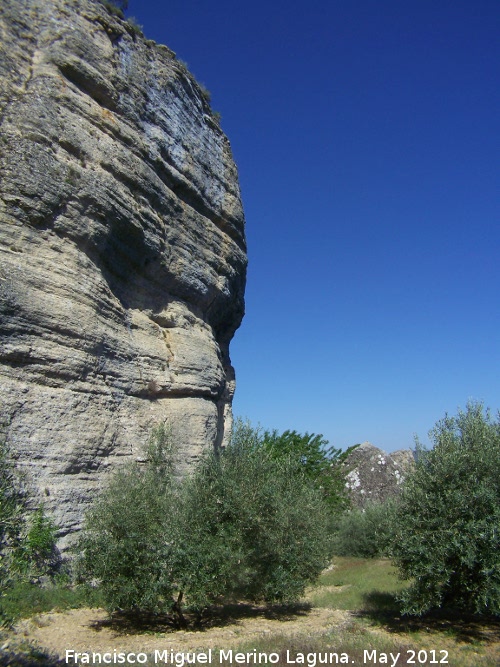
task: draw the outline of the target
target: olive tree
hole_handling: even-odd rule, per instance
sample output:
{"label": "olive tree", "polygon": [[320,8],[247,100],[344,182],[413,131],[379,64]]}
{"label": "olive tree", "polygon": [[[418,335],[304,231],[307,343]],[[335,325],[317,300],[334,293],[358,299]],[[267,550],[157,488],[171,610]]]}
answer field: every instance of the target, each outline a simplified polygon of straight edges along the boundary
{"label": "olive tree", "polygon": [[455,416],[446,416],[428,433],[435,446],[428,451],[419,446],[415,471],[406,480],[396,515],[392,556],[403,578],[412,580],[412,584],[403,595],[403,613],[419,614],[444,606],[460,607],[475,613],[500,614],[500,420],[494,421],[481,404],[471,402]]}
{"label": "olive tree", "polygon": [[397,502],[394,498],[389,498],[382,502],[369,502],[362,508],[354,507],[340,515],[334,523],[334,535],[333,544],[334,554],[340,556],[375,558],[387,556],[393,536],[393,515]]}
{"label": "olive tree", "polygon": [[116,473],[86,515],[84,529],[76,548],[78,556],[77,569],[82,578],[100,581],[105,604],[109,610],[120,609],[144,609],[154,612],[169,611],[173,603],[174,581],[172,574],[172,526],[178,493],[172,473],[172,457],[168,432],[164,425],[160,425],[153,432],[147,448],[147,459],[145,463],[135,462],[125,466]]}
{"label": "olive tree", "polygon": [[233,431],[231,445],[219,452],[208,452],[201,461],[194,475],[186,481],[184,511],[185,530],[196,530],[196,539],[189,543],[184,565],[180,569],[186,582],[186,593],[189,600],[202,599],[198,589],[200,581],[218,581],[213,562],[219,553],[224,562],[221,568],[220,588],[216,594],[235,599],[241,598],[271,602],[288,602],[297,600],[303,593],[306,585],[314,581],[328,562],[331,555],[331,542],[328,529],[329,513],[323,494],[314,485],[294,458],[274,458],[265,446],[259,431],[238,420]]}
{"label": "olive tree", "polygon": [[142,466],[134,464],[119,471],[87,516],[85,529],[78,548],[81,553],[81,572],[86,579],[99,579],[108,609],[137,609],[145,611],[175,612],[181,624],[185,624],[182,607],[201,613],[211,603],[242,599],[286,602],[298,599],[307,584],[315,579],[328,562],[330,554],[330,541],[327,528],[328,514],[323,497],[293,460],[273,459],[262,445],[262,438],[255,429],[240,422],[236,424],[231,442],[226,449],[205,451],[190,476],[179,479],[175,477],[169,451],[157,449],[165,443],[166,434],[155,432],[147,463]]}

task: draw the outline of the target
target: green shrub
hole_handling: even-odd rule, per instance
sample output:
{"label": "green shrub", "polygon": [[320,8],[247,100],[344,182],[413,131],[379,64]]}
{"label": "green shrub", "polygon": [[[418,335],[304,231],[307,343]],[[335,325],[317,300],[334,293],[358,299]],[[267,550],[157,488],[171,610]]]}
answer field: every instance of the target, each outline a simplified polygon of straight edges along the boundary
{"label": "green shrub", "polygon": [[40,506],[31,516],[27,522],[27,530],[14,552],[13,557],[12,569],[19,575],[23,575],[30,579],[37,579],[44,576],[55,574],[60,563],[60,556],[56,546],[56,536],[57,530],[55,525],[51,519],[45,515],[43,506]]}
{"label": "green shrub", "polygon": [[403,578],[414,581],[402,597],[403,613],[422,614],[431,609],[445,606],[460,607],[475,613],[500,614],[500,421],[493,422],[488,411],[484,412],[481,404],[469,403],[465,411],[459,411],[456,417],[445,416],[429,433],[434,445],[433,450],[425,450],[418,444],[419,454],[414,472],[406,480],[397,512],[392,554]]}
{"label": "green shrub", "polygon": [[18,473],[9,457],[9,450],[3,439],[0,443],[0,585],[6,585],[11,577],[11,559],[13,550],[18,546],[25,523],[24,518],[26,495],[23,478]]}
{"label": "green shrub", "polygon": [[28,514],[28,494],[25,478],[15,468],[9,457],[9,451],[5,443],[1,441],[0,446],[0,583],[6,584],[20,577],[35,578],[54,573],[60,560],[56,548],[56,528],[51,519],[46,516],[42,505]]}
{"label": "green shrub", "polygon": [[16,470],[10,457],[8,448],[4,441],[0,441],[0,588],[2,592],[0,599],[0,624],[9,624],[13,619],[9,596],[13,589],[46,575],[54,574],[59,564],[55,543],[55,527],[51,520],[46,517],[42,508],[38,508],[30,517],[28,513],[28,494],[25,477]]}
{"label": "green shrub", "polygon": [[184,73],[190,74],[189,73],[189,66],[187,62],[182,59],[178,58],[176,58],[176,61],[178,65],[180,70]]}
{"label": "green shrub", "polygon": [[345,513],[339,518],[335,527],[333,547],[335,555],[341,556],[362,557],[373,558],[387,556],[391,540],[393,525],[393,517],[395,501],[389,500],[384,502],[367,504],[364,508],[353,508]]}
{"label": "green shrub", "polygon": [[131,465],[119,472],[88,515],[84,532],[78,548],[82,552],[80,571],[87,580],[99,579],[107,608],[137,609],[156,612],[175,612],[183,624],[182,605],[199,613],[211,603],[241,598],[281,602],[296,600],[327,564],[330,556],[330,541],[327,528],[328,514],[322,495],[313,486],[294,461],[273,459],[263,447],[260,435],[248,425],[237,422],[230,446],[218,452],[205,452],[191,476],[177,482],[173,474],[172,453],[164,446],[166,434],[155,432],[146,466]]}
{"label": "green shrub", "polygon": [[134,36],[142,36],[143,34],[143,26],[139,24],[135,18],[136,17],[128,17],[126,21],[126,24],[130,30],[128,31]]}
{"label": "green shrub", "polygon": [[109,13],[123,19],[124,17],[124,11],[126,11],[128,7],[128,0],[99,0],[102,5],[107,9]]}
{"label": "green shrub", "polygon": [[202,83],[198,81],[198,86],[202,96],[207,105],[210,105],[211,101],[211,94],[207,87]]}

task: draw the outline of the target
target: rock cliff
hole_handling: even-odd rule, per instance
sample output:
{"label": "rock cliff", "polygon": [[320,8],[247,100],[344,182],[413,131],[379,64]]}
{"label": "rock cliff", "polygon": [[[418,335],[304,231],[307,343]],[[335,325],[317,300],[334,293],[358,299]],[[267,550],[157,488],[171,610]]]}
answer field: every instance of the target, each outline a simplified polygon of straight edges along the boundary
{"label": "rock cliff", "polygon": [[347,487],[352,500],[355,506],[362,507],[371,501],[380,502],[398,493],[405,478],[414,465],[413,453],[410,449],[400,450],[389,454],[368,442],[364,442],[353,450],[346,459],[345,465],[348,470],[347,477]]}
{"label": "rock cliff", "polygon": [[210,109],[205,92],[168,48],[149,41],[95,0],[2,0],[0,7],[0,154],[2,178],[0,188],[0,410],[6,437],[22,466],[28,468],[47,508],[54,513],[63,538],[79,527],[86,506],[116,463],[138,456],[153,423],[169,420],[185,466],[204,446],[221,444],[230,426],[234,378],[228,345],[243,316],[246,257],[244,222],[237,175],[229,144]]}

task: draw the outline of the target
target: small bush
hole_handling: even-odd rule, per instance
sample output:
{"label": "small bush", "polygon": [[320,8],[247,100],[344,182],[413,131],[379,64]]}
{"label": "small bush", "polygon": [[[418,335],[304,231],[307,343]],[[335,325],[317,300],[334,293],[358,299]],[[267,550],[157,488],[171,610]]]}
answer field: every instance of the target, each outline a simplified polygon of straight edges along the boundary
{"label": "small bush", "polygon": [[211,94],[207,87],[203,84],[199,82],[198,81],[198,86],[202,96],[207,105],[210,105],[211,101]]}
{"label": "small bush", "polygon": [[99,0],[102,5],[106,8],[109,13],[123,19],[124,17],[124,11],[126,11],[128,7],[128,0]]}
{"label": "small bush", "polygon": [[111,0],[99,0],[100,4],[104,6],[111,15],[116,16],[123,19],[124,17],[124,13],[122,9],[116,4]]}
{"label": "small bush", "polygon": [[339,556],[363,557],[372,558],[387,556],[390,548],[393,526],[394,501],[390,500],[382,503],[374,503],[368,504],[363,508],[353,508],[342,515],[335,526],[333,546],[334,553]]}
{"label": "small bush", "polygon": [[402,597],[403,613],[420,615],[434,608],[445,606],[459,607],[475,613],[500,615],[500,418],[495,422],[479,403],[469,403],[465,411],[459,411],[456,417],[445,416],[429,433],[435,447],[428,451],[419,446],[415,471],[406,479],[396,515],[395,534],[391,553],[403,579],[413,579],[413,583]]}
{"label": "small bush", "polygon": [[9,450],[4,441],[0,441],[0,585],[6,585],[12,575],[11,568],[12,554],[19,545],[25,522],[24,516],[26,501],[26,493],[24,480],[16,470],[9,456]]}
{"label": "small bush", "polygon": [[139,24],[135,18],[136,17],[128,17],[126,24],[129,28],[132,35],[137,36],[142,36],[143,34],[143,26]]}
{"label": "small bush", "polygon": [[44,576],[54,574],[59,562],[55,544],[55,526],[45,515],[42,507],[37,509],[29,518],[27,503],[29,497],[25,478],[16,470],[10,457],[8,448],[4,442],[0,440],[0,586],[3,592],[0,598],[0,623],[9,624],[13,618],[8,602],[10,592],[15,588]]}
{"label": "small bush", "polygon": [[176,61],[179,67],[184,73],[188,73],[189,71],[189,66],[187,62],[179,58],[176,58]]}
{"label": "small bush", "polygon": [[55,574],[61,561],[59,553],[56,547],[56,536],[57,530],[55,525],[51,519],[45,515],[43,505],[32,514],[29,520],[26,534],[13,554],[13,570],[20,575],[33,579],[38,579],[44,576]]}

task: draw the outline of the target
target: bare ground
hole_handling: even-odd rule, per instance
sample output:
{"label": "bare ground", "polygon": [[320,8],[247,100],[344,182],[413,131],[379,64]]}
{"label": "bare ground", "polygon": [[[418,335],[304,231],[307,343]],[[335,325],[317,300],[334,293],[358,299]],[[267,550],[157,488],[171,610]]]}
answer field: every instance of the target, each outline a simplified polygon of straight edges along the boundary
{"label": "bare ground", "polygon": [[[311,608],[309,604],[318,588],[307,591],[305,603],[291,607],[267,607],[241,603],[215,609],[198,630],[179,630],[172,627],[172,620],[166,617],[143,618],[140,627],[136,618],[114,615],[111,619],[103,609],[77,609],[64,612],[48,612],[19,622],[0,648],[0,665],[18,665],[24,667],[42,663],[25,660],[11,662],[8,655],[23,654],[23,646],[37,646],[55,659],[45,664],[56,665],[56,655],[63,666],[66,649],[88,653],[120,652],[153,654],[157,651],[172,650],[176,652],[201,651],[209,649],[227,649],[251,645],[262,640],[279,641],[291,639],[290,645],[302,644],[312,646],[315,640],[333,630],[341,645],[344,638],[353,636],[353,632],[362,637],[364,647],[368,648],[377,638],[405,646],[450,651],[450,667],[488,667],[500,665],[500,621],[444,614],[418,619],[404,619],[389,613],[355,612],[323,607]],[[348,588],[348,584],[343,586],[322,586],[319,591],[337,594]]]}
{"label": "bare ground", "polygon": [[288,613],[262,607],[246,605],[236,605],[229,620],[219,619],[218,625],[195,631],[184,631],[165,628],[156,632],[146,628],[141,632],[127,624],[126,619],[117,619],[110,623],[107,613],[100,609],[79,609],[62,612],[45,613],[19,623],[15,629],[15,638],[43,647],[63,659],[67,648],[83,652],[103,652],[114,651],[152,653],[156,650],[192,651],[218,647],[231,648],[242,643],[275,635],[298,638],[302,636],[310,638],[334,628],[340,629],[351,622],[350,612],[323,608],[314,609],[298,608]]}

